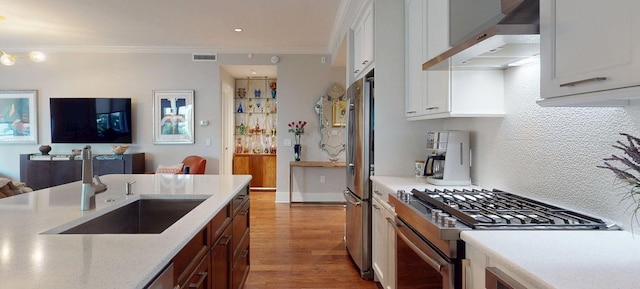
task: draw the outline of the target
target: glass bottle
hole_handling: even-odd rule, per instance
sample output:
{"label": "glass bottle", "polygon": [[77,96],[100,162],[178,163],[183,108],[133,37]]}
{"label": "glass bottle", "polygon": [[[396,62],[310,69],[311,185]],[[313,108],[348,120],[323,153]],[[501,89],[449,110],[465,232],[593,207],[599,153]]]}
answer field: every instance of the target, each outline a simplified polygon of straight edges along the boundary
{"label": "glass bottle", "polygon": [[239,153],[238,154],[243,152],[242,139],[240,136],[238,139],[237,137],[236,150],[235,148],[235,153]]}

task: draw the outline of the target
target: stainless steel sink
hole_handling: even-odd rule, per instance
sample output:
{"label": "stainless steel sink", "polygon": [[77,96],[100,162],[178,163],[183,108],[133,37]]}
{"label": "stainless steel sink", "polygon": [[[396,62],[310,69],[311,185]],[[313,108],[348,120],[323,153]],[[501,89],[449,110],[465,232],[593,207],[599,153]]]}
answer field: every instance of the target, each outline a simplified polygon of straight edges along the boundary
{"label": "stainless steel sink", "polygon": [[59,233],[60,234],[157,234],[161,233],[204,201],[206,199],[141,199],[124,206]]}

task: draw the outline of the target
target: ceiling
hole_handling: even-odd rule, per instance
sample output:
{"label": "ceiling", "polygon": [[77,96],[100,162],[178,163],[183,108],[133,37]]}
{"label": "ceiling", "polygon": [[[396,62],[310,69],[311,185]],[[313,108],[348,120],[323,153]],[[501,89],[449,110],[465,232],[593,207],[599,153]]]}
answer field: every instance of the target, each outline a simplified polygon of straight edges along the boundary
{"label": "ceiling", "polygon": [[[327,54],[337,26],[339,12],[343,0],[134,0],[59,0],[53,1],[31,0],[1,0],[0,15],[7,18],[0,22],[0,48],[8,52],[38,49],[47,52],[59,51],[66,52],[86,51],[107,52],[117,50],[182,52],[207,51],[218,53],[282,53]],[[234,32],[234,28],[242,28],[244,32]]]}

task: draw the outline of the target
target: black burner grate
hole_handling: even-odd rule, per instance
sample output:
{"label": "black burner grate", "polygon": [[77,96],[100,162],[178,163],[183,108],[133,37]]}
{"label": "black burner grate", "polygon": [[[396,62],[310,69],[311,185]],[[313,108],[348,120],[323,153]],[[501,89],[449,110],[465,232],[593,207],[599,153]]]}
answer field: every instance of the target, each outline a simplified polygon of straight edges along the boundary
{"label": "black burner grate", "polygon": [[412,193],[414,197],[435,207],[457,218],[465,224],[475,229],[517,228],[528,229],[605,229],[607,224],[600,219],[517,195],[497,190],[429,190],[421,191],[414,189]]}

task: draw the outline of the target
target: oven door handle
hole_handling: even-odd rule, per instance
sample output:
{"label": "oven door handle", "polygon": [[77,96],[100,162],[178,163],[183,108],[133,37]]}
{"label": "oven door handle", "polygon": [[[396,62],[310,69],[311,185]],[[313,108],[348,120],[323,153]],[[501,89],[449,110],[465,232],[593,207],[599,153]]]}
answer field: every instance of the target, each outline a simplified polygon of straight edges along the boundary
{"label": "oven door handle", "polygon": [[410,237],[405,234],[405,232],[412,235],[412,237],[420,239],[420,237],[416,235],[408,229],[403,229],[407,226],[399,219],[395,224],[394,228],[396,232],[397,236],[403,239],[404,241],[416,254],[433,268],[439,272],[441,272],[443,266],[445,265],[428,255],[421,249],[413,243]]}

